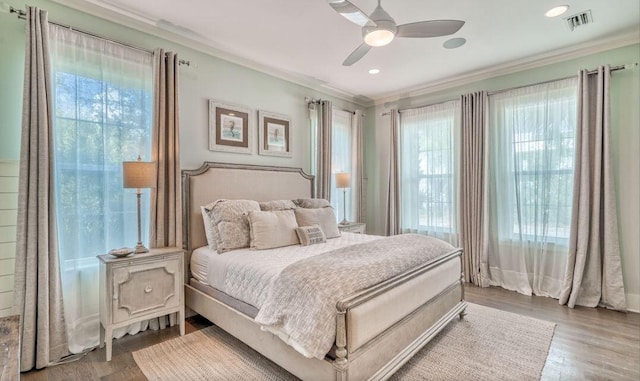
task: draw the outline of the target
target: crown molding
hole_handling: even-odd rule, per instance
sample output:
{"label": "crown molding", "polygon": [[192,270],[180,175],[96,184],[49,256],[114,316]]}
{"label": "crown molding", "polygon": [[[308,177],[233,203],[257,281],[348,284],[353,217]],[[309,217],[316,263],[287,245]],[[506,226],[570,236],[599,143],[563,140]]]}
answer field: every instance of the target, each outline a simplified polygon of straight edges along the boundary
{"label": "crown molding", "polygon": [[[328,85],[326,81],[296,73],[289,72],[229,53],[214,45],[214,42],[186,29],[167,30],[158,26],[159,21],[121,8],[105,2],[93,0],[51,0],[63,6],[154,36],[183,46],[207,55],[230,62],[315,91],[321,92],[330,96],[356,105],[365,108],[373,105],[374,100],[364,96],[355,95]],[[197,62],[191,61],[192,65],[197,67]]]}
{"label": "crown molding", "polygon": [[640,33],[636,31],[616,36],[594,40],[568,48],[559,49],[496,65],[486,68],[466,73],[371,97],[358,95],[333,87],[325,81],[298,73],[289,72],[226,52],[220,47],[216,47],[214,42],[186,29],[167,30],[158,26],[159,21],[110,4],[106,1],[92,0],[51,0],[56,3],[154,36],[220,59],[233,63],[312,90],[317,91],[361,107],[371,107],[397,101],[402,99],[424,95],[479,81],[548,65],[629,45],[640,43]]}
{"label": "crown molding", "polygon": [[638,31],[591,41],[571,47],[556,50],[497,65],[487,68],[423,84],[410,88],[388,93],[374,98],[374,105],[377,106],[407,98],[424,95],[460,86],[479,81],[545,66],[551,64],[562,62],[605,51],[640,43],[640,34]]}

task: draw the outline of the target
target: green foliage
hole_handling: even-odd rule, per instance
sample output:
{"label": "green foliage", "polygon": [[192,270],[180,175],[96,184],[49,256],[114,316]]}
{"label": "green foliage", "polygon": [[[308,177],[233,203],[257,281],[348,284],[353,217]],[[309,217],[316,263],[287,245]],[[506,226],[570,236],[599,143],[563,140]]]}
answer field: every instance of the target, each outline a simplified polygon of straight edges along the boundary
{"label": "green foliage", "polygon": [[[55,75],[54,118],[54,142],[58,233],[61,250],[65,250],[65,258],[80,258],[94,256],[111,248],[134,244],[137,240],[136,215],[136,198],[134,192],[124,189],[122,183],[122,161],[134,160],[140,155],[149,159],[150,151],[152,112],[152,100],[151,89],[117,86],[97,79],[84,77],[58,71]],[[144,217],[148,215],[148,201],[145,197]]]}

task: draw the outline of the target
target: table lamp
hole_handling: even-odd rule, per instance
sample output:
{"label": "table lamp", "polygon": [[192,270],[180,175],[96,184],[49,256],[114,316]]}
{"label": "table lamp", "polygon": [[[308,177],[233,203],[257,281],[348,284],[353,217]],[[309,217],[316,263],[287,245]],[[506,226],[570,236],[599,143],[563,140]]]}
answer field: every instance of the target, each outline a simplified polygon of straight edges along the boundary
{"label": "table lamp", "polygon": [[123,184],[124,188],[136,188],[137,202],[137,225],[138,241],[134,251],[134,253],[144,253],[150,250],[144,246],[141,239],[141,200],[142,188],[156,188],[156,162],[142,162],[139,155],[137,161],[127,161],[123,162]]}
{"label": "table lamp", "polygon": [[348,225],[349,223],[346,218],[346,189],[350,187],[350,173],[343,172],[337,173],[335,175],[336,184],[336,188],[343,188],[343,220],[339,223],[342,225]]}

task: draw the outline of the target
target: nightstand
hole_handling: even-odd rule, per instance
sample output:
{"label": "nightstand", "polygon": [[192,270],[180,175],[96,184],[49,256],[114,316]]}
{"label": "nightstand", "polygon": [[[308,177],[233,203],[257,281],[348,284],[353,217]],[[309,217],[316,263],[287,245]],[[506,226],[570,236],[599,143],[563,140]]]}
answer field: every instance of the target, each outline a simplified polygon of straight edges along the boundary
{"label": "nightstand", "polygon": [[340,232],[348,232],[353,233],[364,234],[366,231],[366,225],[365,223],[355,222],[351,222],[345,225],[338,224],[338,228]]}
{"label": "nightstand", "polygon": [[[99,307],[101,324],[100,331],[100,348],[106,343],[106,360],[110,362],[112,355],[112,346],[113,330],[137,322],[169,314],[177,313],[181,336],[185,334],[184,309],[184,282],[183,278],[184,258],[183,250],[174,247],[168,248],[151,249],[149,253],[135,254],[121,259],[107,254],[98,256],[100,263],[99,285],[100,301]],[[175,318],[170,314],[171,325],[175,325]]]}

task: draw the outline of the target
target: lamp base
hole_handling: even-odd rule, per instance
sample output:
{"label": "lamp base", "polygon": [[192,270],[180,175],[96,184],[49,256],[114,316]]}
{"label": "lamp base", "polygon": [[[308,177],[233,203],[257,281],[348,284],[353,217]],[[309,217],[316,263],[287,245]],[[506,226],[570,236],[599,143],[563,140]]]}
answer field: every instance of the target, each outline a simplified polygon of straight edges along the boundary
{"label": "lamp base", "polygon": [[134,253],[137,254],[141,253],[145,253],[149,252],[149,249],[144,246],[141,242],[138,242],[134,250]]}
{"label": "lamp base", "polygon": [[343,225],[348,225],[350,222],[346,220],[346,218],[344,219],[338,224]]}

